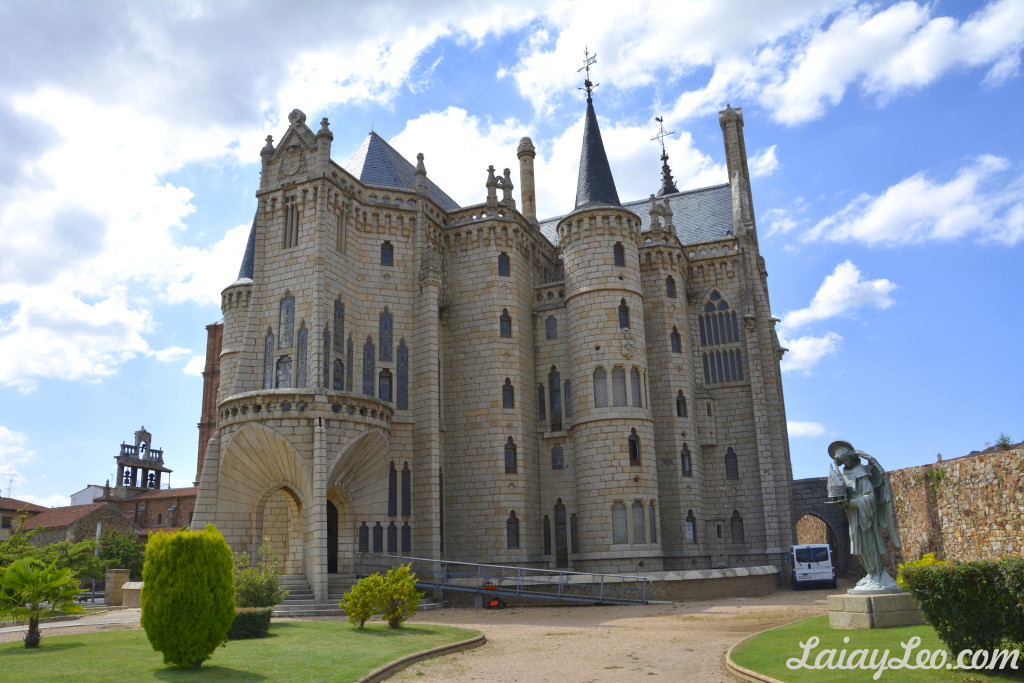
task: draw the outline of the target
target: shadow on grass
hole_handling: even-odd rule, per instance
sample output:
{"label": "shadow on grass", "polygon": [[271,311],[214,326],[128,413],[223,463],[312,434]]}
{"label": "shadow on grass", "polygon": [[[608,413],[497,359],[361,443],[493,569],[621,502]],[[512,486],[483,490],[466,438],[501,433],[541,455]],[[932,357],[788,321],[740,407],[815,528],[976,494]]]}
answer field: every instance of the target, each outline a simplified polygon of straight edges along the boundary
{"label": "shadow on grass", "polygon": [[58,641],[50,643],[44,639],[37,648],[25,648],[23,647],[3,653],[5,657],[10,656],[30,656],[34,653],[40,652],[53,653],[85,647],[85,643],[78,641],[65,641],[64,636]]}
{"label": "shadow on grass", "polygon": [[198,680],[196,679],[243,681],[263,681],[268,680],[267,676],[249,671],[220,666],[202,666],[194,669],[180,668],[171,668],[161,669],[153,672],[153,678],[161,680]]}
{"label": "shadow on grass", "polygon": [[399,637],[405,635],[434,635],[436,632],[426,628],[411,626],[404,626],[398,629],[384,628],[369,628],[359,629],[352,627],[355,633],[381,638],[394,637]]}

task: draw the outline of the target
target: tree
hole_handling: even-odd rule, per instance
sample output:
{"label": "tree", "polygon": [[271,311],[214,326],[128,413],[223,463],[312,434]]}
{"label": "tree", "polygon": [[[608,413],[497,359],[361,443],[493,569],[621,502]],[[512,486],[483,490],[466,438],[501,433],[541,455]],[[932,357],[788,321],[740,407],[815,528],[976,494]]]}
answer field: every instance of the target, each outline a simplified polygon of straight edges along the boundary
{"label": "tree", "polygon": [[105,569],[118,568],[129,569],[131,578],[136,581],[142,577],[145,546],[139,543],[137,535],[133,531],[113,530],[101,537],[98,556]]}
{"label": "tree", "polygon": [[103,577],[104,567],[96,556],[97,541],[90,539],[75,543],[68,541],[62,541],[39,547],[34,556],[45,564],[53,564],[59,568],[68,568],[79,578],[99,578]]}
{"label": "tree", "polygon": [[402,565],[390,569],[384,577],[380,605],[381,617],[388,622],[390,629],[399,628],[402,622],[413,616],[418,610],[420,601],[424,594],[415,590],[417,579],[415,574],[411,572],[409,565]]}
{"label": "tree", "polygon": [[381,574],[375,573],[361,579],[346,592],[339,606],[346,614],[349,621],[360,629],[364,627],[366,621],[379,611],[380,594],[383,586],[383,578]]}
{"label": "tree", "polygon": [[280,567],[280,558],[266,538],[258,550],[260,561],[252,567],[248,552],[234,554],[234,572],[235,604],[238,608],[261,607],[272,607],[282,602],[288,593],[281,585],[279,577]]}
{"label": "tree", "polygon": [[223,537],[213,524],[207,524],[205,531],[185,531],[153,534],[147,546],[143,571],[144,587],[141,596],[141,623],[153,648],[163,653],[164,663],[189,668],[198,667],[220,646],[227,642],[227,634],[234,618],[232,563],[231,551]]}
{"label": "tree", "polygon": [[54,564],[46,565],[34,558],[22,558],[0,569],[0,614],[9,615],[15,619],[28,619],[29,627],[24,640],[26,649],[38,647],[41,637],[39,626],[39,617],[78,612],[83,608],[75,602],[79,589],[78,580],[69,568],[58,568]]}

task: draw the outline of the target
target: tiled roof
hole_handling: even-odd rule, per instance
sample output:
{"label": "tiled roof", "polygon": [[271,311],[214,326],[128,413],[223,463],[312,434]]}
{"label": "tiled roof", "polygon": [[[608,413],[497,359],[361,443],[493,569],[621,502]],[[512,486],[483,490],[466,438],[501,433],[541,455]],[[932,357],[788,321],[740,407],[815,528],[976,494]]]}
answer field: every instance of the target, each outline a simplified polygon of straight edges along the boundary
{"label": "tiled roof", "polygon": [[[658,204],[667,199],[673,212],[673,223],[676,229],[676,234],[684,245],[709,241],[726,237],[726,232],[733,230],[732,202],[731,187],[727,184],[670,194],[658,199]],[[641,220],[641,231],[650,230],[649,198],[626,202],[622,206],[636,213]],[[565,216],[558,216],[540,221],[541,232],[557,245],[558,239],[556,229],[558,222]]]}
{"label": "tiled roof", "polygon": [[580,208],[598,205],[620,206],[619,200],[591,98],[588,95],[580,162],[575,207]]}
{"label": "tiled roof", "polygon": [[[413,191],[415,187],[415,167],[379,136],[375,132],[371,132],[346,164],[344,168],[365,184]],[[426,181],[428,195],[434,202],[447,211],[456,210],[460,207],[428,177]]]}
{"label": "tiled roof", "polygon": [[27,509],[30,511],[40,512],[48,510],[49,508],[28,502],[6,497],[0,497],[0,509],[5,511],[9,510],[14,511],[23,509]]}
{"label": "tiled roof", "polygon": [[180,497],[192,497],[196,496],[198,491],[197,487],[185,487],[181,488],[176,488],[155,490],[149,491],[126,499],[131,501],[140,500],[162,499]]}
{"label": "tiled roof", "polygon": [[38,527],[55,528],[65,527],[83,518],[105,505],[103,504],[90,504],[85,505],[51,508],[25,522],[24,530],[30,530]]}

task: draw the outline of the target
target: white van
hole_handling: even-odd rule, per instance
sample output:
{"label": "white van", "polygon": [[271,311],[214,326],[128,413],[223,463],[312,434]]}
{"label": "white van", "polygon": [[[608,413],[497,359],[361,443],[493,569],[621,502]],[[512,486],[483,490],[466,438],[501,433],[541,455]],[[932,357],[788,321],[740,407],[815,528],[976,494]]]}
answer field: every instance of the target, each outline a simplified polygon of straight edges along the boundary
{"label": "white van", "polygon": [[832,589],[836,589],[836,576],[831,549],[828,544],[805,544],[791,546],[791,558],[793,566],[792,586],[794,590],[813,585],[824,585]]}

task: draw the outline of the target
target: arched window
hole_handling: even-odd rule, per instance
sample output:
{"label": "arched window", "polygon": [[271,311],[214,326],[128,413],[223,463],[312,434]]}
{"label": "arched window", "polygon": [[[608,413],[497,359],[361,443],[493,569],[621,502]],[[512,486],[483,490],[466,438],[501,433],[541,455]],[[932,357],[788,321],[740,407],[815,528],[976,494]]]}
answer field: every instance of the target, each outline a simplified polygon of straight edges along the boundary
{"label": "arched window", "polygon": [[739,327],[736,312],[730,306],[717,289],[711,291],[704,305],[703,312],[699,317],[700,342],[702,347],[709,346],[735,345],[737,348],[708,351],[702,354],[705,384],[711,384],[744,380],[744,375],[741,351],[738,347],[740,343]]}
{"label": "arched window", "polygon": [[576,513],[573,513],[570,517],[569,525],[570,527],[570,553],[579,554],[578,527],[578,521]]}
{"label": "arched window", "polygon": [[681,471],[683,476],[692,476],[692,465],[691,454],[688,447],[688,444],[684,442],[680,452],[681,464]]}
{"label": "arched window", "polygon": [[743,520],[737,510],[734,510],[730,520],[732,540],[733,543],[745,543],[745,538],[744,527]]}
{"label": "arched window", "polygon": [[333,348],[338,354],[344,351],[343,346],[345,338],[345,308],[340,296],[334,301],[333,320],[333,328],[334,343]]}
{"label": "arched window", "polygon": [[564,382],[564,393],[565,415],[567,417],[572,417],[572,406],[571,383],[569,379]]}
{"label": "arched window", "polygon": [[507,547],[510,549],[519,549],[519,521],[514,510],[511,510],[506,521],[507,543]]}
{"label": "arched window", "polygon": [[632,428],[628,439],[629,459],[631,464],[638,464],[640,461],[640,441],[636,429]]}
{"label": "arched window", "polygon": [[286,388],[291,386],[292,364],[292,358],[288,355],[284,355],[277,360],[275,384],[275,388]]}
{"label": "arched window", "polygon": [[396,379],[396,405],[399,410],[404,410],[408,409],[408,388],[409,372],[408,349],[405,344],[404,339],[401,339],[397,348]]}
{"label": "arched window", "polygon": [[502,408],[514,408],[514,388],[511,382],[510,378],[506,378],[502,387]]}
{"label": "arched window", "polygon": [[382,525],[379,521],[374,524],[372,536],[373,536],[373,552],[378,553],[384,552],[383,551],[384,542],[383,544],[384,530]]}
{"label": "arched window", "polygon": [[304,320],[300,326],[297,338],[296,353],[296,377],[295,386],[299,388],[305,388],[307,384],[308,343],[308,332],[304,322]]}
{"label": "arched window", "polygon": [[560,470],[564,469],[564,451],[562,446],[554,446],[551,451],[551,465],[553,470]]}
{"label": "arched window", "polygon": [[666,289],[666,294],[668,298],[677,298],[676,289],[676,284],[674,278],[671,276],[667,276],[665,281]]}
{"label": "arched window", "polygon": [[392,374],[388,369],[384,369],[379,373],[378,384],[378,396],[382,401],[391,402],[392,400],[392,383],[393,379]]}
{"label": "arched window", "polygon": [[274,336],[272,331],[269,327],[265,337],[264,354],[263,383],[263,389],[270,389],[274,387],[275,374],[274,373],[274,356],[275,350],[274,341]]}
{"label": "arched window", "polygon": [[732,480],[737,480],[740,478],[738,468],[737,457],[732,447],[728,447],[725,457],[726,478]]}
{"label": "arched window", "polygon": [[551,544],[551,535],[550,520],[548,516],[544,514],[543,521],[543,554],[550,555],[552,551]]}
{"label": "arched window", "polygon": [[506,277],[510,276],[510,258],[507,252],[501,252],[498,257],[498,275],[501,276]]}
{"label": "arched window", "polygon": [[517,447],[512,437],[509,437],[505,444],[504,451],[505,473],[508,474],[513,474],[517,472]]}
{"label": "arched window", "polygon": [[394,521],[391,521],[387,529],[387,552],[391,554],[396,554],[398,551],[398,532],[397,527]]}
{"label": "arched window", "polygon": [[398,509],[398,478],[397,471],[393,462],[389,463],[388,488],[387,516],[396,516]]}
{"label": "arched window", "polygon": [[593,374],[594,396],[595,407],[600,408],[607,407],[608,403],[607,388],[606,374],[603,367],[597,367]]}
{"label": "arched window", "polygon": [[621,299],[618,309],[618,323],[620,328],[630,328],[629,309],[624,299]]}
{"label": "arched window", "polygon": [[628,543],[628,536],[626,510],[623,502],[616,502],[612,507],[612,544],[621,544]]}
{"label": "arched window", "polygon": [[394,261],[394,249],[390,241],[385,241],[381,244],[380,251],[380,264],[384,266],[392,266]]}
{"label": "arched window", "polygon": [[379,316],[379,342],[380,346],[379,353],[379,360],[387,362],[392,361],[393,341],[393,320],[392,315],[386,306]]}
{"label": "arched window", "polygon": [[632,407],[642,407],[642,394],[640,374],[639,370],[635,367],[630,370],[632,401]]}
{"label": "arched window", "polygon": [[649,519],[650,541],[652,543],[657,543],[657,519],[656,504],[653,499],[648,506]]}
{"label": "arched window", "polygon": [[158,512],[157,519],[157,525],[161,525],[162,523],[162,514],[159,514]]}
{"label": "arched window", "polygon": [[625,267],[625,258],[624,247],[621,242],[617,242],[613,247],[613,253],[614,265],[617,267]]}
{"label": "arched window", "polygon": [[333,363],[332,378],[331,386],[333,390],[340,391],[344,391],[344,382],[345,374],[344,365],[340,359],[334,359]]}
{"label": "arched window", "polygon": [[674,353],[681,353],[681,336],[676,326],[673,326],[670,338],[671,342],[671,351]]}
{"label": "arched window", "polygon": [[507,309],[503,309],[500,319],[499,329],[501,338],[512,338],[512,319]]}
{"label": "arched window", "polygon": [[688,510],[687,516],[685,520],[685,538],[688,543],[697,543],[696,526],[696,519],[692,510]]}
{"label": "arched window", "polygon": [[543,384],[539,384],[537,392],[538,408],[538,420],[542,421],[546,420],[546,392]]}
{"label": "arched window", "polygon": [[558,338],[558,329],[557,318],[552,315],[546,318],[545,323],[545,332],[547,340],[553,340]]}
{"label": "arched window", "polygon": [[624,368],[618,366],[612,369],[613,406],[627,406],[627,402],[625,372]]}
{"label": "arched window", "polygon": [[405,522],[402,527],[401,534],[401,552],[406,555],[412,552],[411,541],[411,528],[409,523]]}
{"label": "arched window", "polygon": [[676,413],[677,417],[687,417],[687,404],[685,396],[683,394],[682,390],[678,390],[676,398]]}
{"label": "arched window", "polygon": [[346,363],[347,371],[345,383],[345,390],[349,392],[353,392],[354,378],[354,345],[351,333],[350,332],[346,347]]}
{"label": "arched window", "polygon": [[375,360],[374,345],[371,337],[367,335],[367,339],[364,345],[363,356],[363,385],[362,390],[364,395],[370,396],[374,396],[375,374]]}
{"label": "arched window", "polygon": [[362,553],[369,553],[369,529],[366,522],[362,522],[358,530],[358,551]]}
{"label": "arched window", "polygon": [[285,198],[284,208],[283,245],[285,249],[297,246],[298,242],[298,209],[294,196],[289,196]]}
{"label": "arched window", "polygon": [[643,504],[639,501],[634,501],[632,505],[633,531],[633,543],[646,543],[645,513]]}
{"label": "arched window", "polygon": [[331,349],[331,334],[329,326],[325,324],[322,334],[322,349],[323,355],[322,364],[322,386],[325,388],[331,388],[331,363],[330,359]]}
{"label": "arched window", "polygon": [[405,462],[401,474],[401,512],[402,516],[407,517],[411,515],[411,471],[408,462]]}
{"label": "arched window", "polygon": [[552,431],[560,431],[562,428],[562,415],[561,382],[560,375],[555,366],[552,366],[549,375],[549,397],[551,417],[551,423],[550,427]]}
{"label": "arched window", "polygon": [[295,299],[286,289],[286,293],[280,302],[279,313],[279,348],[288,348],[292,346],[293,340],[295,309]]}

